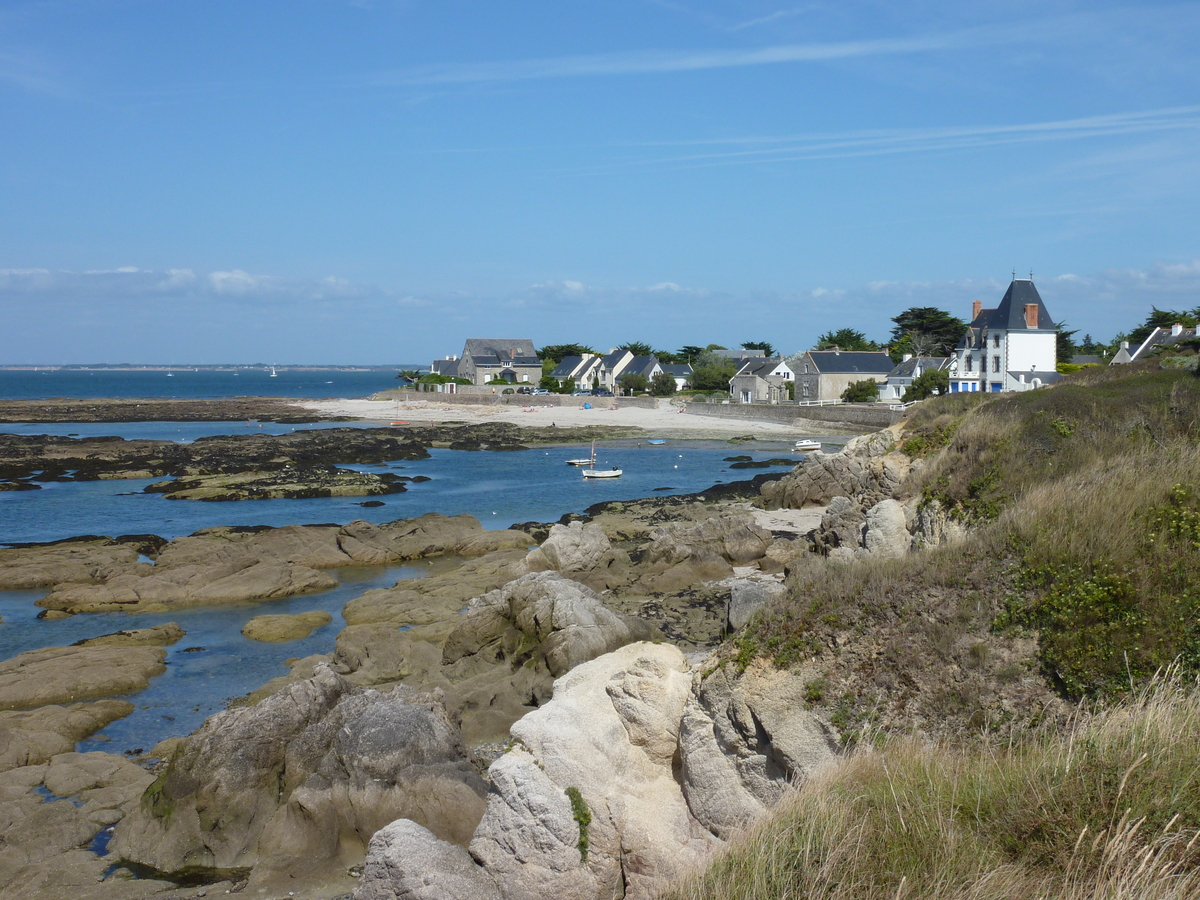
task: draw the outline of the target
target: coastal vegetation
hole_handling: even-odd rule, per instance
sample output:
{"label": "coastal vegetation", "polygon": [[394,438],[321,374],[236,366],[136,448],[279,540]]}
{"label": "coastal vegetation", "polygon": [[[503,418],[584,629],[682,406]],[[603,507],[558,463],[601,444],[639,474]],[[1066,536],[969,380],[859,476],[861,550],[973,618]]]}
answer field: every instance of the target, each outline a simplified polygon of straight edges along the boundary
{"label": "coastal vegetation", "polygon": [[891,900],[908,897],[926,900],[1079,900],[1102,897],[1117,900],[1179,900],[1200,897],[1200,785],[1193,755],[1200,736],[1200,689],[1180,679],[1163,676],[1110,710],[1078,713],[1062,731],[1044,730],[1025,742],[1000,747],[936,745],[900,736],[862,747],[789,794],[763,820],[697,874],[660,896],[674,900],[721,897],[733,900],[816,897],[832,900]]}
{"label": "coastal vegetation", "polygon": [[[1199,897],[1200,798],[1193,751],[1200,734],[1200,445],[1200,381],[1193,356],[1181,368],[1158,362],[1083,370],[1053,389],[1006,395],[958,394],[927,400],[907,416],[896,447],[914,461],[897,498],[960,529],[961,539],[896,558],[869,557],[842,562],[811,557],[789,567],[787,597],[761,610],[727,651],[726,664],[742,671],[765,664],[793,671],[806,680],[805,702],[838,732],[850,755],[800,787],[704,871],[665,895],[672,898],[817,896],[835,898]],[[1013,703],[1010,690],[1027,688],[1027,702]]]}

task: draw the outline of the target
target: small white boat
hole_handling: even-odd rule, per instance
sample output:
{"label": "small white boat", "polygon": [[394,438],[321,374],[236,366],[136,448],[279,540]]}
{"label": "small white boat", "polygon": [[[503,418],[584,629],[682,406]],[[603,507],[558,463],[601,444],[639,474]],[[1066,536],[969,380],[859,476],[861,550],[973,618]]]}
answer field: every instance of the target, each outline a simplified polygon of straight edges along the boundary
{"label": "small white boat", "polygon": [[665,443],[665,439],[648,439],[647,443],[651,445],[661,445]]}
{"label": "small white boat", "polygon": [[571,459],[566,461],[566,464],[572,466],[586,466],[592,468],[595,466],[595,443],[593,440],[591,448],[591,454],[588,458]]}
{"label": "small white boat", "polygon": [[273,378],[278,376],[277,375],[277,374],[274,366],[272,366],[271,369],[270,376],[268,376]]}
{"label": "small white boat", "polygon": [[797,451],[808,451],[821,449],[821,442],[813,439],[800,439],[795,442],[793,449]]}
{"label": "small white boat", "polygon": [[582,474],[585,479],[594,478],[611,478],[620,477],[624,471],[614,466],[607,470],[595,469],[595,443],[593,440],[591,450],[591,456],[586,462],[589,467],[582,470]]}

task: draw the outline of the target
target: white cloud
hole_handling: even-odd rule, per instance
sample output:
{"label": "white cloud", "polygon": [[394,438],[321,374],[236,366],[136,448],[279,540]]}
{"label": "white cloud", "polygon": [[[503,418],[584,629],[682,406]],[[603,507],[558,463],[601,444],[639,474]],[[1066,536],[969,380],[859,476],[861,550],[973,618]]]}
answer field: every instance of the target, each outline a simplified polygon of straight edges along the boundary
{"label": "white cloud", "polygon": [[654,291],[682,292],[684,288],[677,284],[672,282],[662,282],[650,286],[647,290]]}

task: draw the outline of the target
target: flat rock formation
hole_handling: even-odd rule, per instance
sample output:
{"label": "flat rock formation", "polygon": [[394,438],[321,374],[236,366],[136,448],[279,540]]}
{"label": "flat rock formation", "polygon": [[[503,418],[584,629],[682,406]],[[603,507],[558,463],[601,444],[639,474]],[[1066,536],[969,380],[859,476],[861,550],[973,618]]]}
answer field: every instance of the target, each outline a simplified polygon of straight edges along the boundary
{"label": "flat rock formation", "polygon": [[227,501],[277,499],[303,499],[333,497],[363,497],[387,495],[406,491],[405,478],[391,473],[367,473],[330,466],[304,466],[273,472],[248,472],[189,476],[149,485],[142,490],[147,493],[160,493],[171,500]]}
{"label": "flat rock formation", "polygon": [[30,709],[55,704],[66,704],[81,700],[127,693],[145,689],[151,678],[165,671],[166,651],[159,646],[102,645],[57,647],[29,651],[0,662],[0,710]]}
{"label": "flat rock formation", "polygon": [[244,625],[240,633],[253,640],[267,642],[282,642],[306,638],[316,629],[332,622],[332,616],[325,611],[315,610],[310,612],[288,615],[284,614],[256,616]]}
{"label": "flat rock formation", "polygon": [[114,721],[132,713],[135,706],[127,701],[108,700],[62,705],[44,706],[28,710],[13,710],[0,712],[0,772],[23,766],[34,766],[46,762],[55,755],[72,751],[77,743]]}

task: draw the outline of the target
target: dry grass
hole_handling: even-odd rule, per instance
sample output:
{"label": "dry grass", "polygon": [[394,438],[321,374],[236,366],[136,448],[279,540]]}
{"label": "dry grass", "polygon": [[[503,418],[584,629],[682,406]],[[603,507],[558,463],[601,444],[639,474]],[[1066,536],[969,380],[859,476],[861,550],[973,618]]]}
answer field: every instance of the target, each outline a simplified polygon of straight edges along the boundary
{"label": "dry grass", "polygon": [[1170,679],[1161,679],[1123,705],[1097,715],[1079,715],[1067,732],[1001,748],[954,749],[901,738],[859,751],[801,786],[705,869],[662,895],[670,900],[817,898],[824,900],[1019,900],[1082,900],[1086,898],[1184,900],[1200,899],[1200,875],[1195,870],[1200,822],[1200,788],[1194,751],[1200,738],[1200,695]]}

